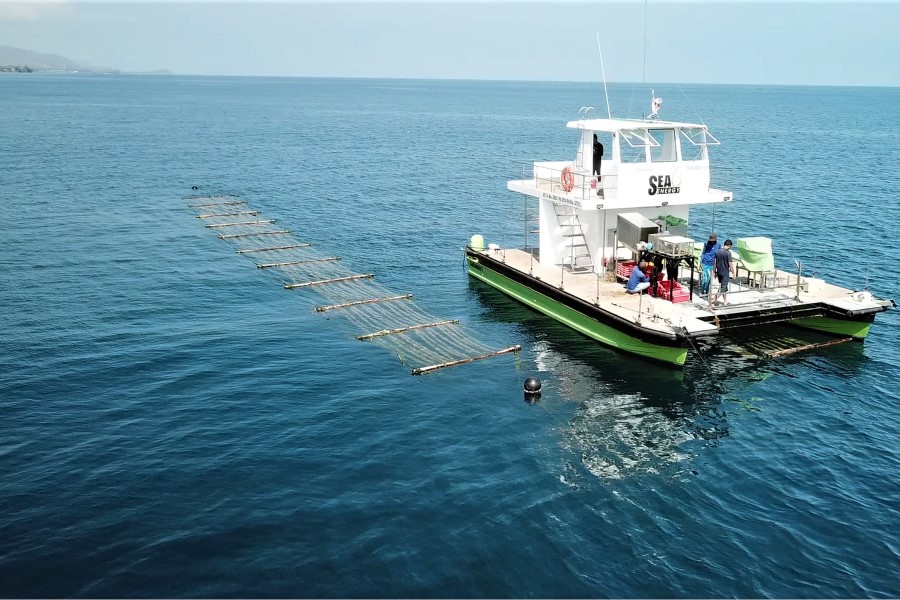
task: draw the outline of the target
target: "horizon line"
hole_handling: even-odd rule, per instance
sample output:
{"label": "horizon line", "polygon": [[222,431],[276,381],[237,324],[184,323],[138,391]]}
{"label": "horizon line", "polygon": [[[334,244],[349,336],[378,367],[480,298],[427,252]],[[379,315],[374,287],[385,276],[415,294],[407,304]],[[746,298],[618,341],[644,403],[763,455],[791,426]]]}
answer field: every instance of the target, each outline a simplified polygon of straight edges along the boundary
{"label": "horizon line", "polygon": [[[55,75],[82,75],[180,77],[264,78],[293,79],[391,80],[398,81],[446,81],[469,82],[588,84],[598,84],[602,82],[587,80],[554,80],[445,77],[353,75],[336,75],[226,74],[178,73],[165,69],[150,71],[127,71],[117,70],[103,71],[81,70],[61,70],[35,70],[29,73],[13,72],[0,72],[0,75],[16,76]],[[704,82],[700,81],[678,82],[657,81],[649,82],[612,81],[607,83],[613,85],[668,85],[672,86],[683,85],[761,86],[766,87],[825,87],[848,88],[896,88],[900,85],[880,84],[798,83],[732,82]]]}

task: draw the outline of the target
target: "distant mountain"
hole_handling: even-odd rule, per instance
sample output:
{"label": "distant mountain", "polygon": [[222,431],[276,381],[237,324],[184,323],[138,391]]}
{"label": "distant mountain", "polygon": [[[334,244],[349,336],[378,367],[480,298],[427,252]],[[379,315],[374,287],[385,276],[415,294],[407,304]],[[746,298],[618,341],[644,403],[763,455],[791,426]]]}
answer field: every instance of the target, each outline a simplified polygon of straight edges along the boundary
{"label": "distant mountain", "polygon": [[53,54],[45,54],[14,47],[0,45],[0,66],[27,66],[33,71],[72,71],[102,73],[117,73],[119,70],[103,67],[99,67],[75,61]]}
{"label": "distant mountain", "polygon": [[[5,67],[29,67],[33,72],[60,71],[74,71],[90,73],[121,73],[122,70],[92,65],[75,61],[53,54],[39,53],[15,47],[0,45],[0,71]],[[167,69],[152,72],[156,74],[171,74]]]}

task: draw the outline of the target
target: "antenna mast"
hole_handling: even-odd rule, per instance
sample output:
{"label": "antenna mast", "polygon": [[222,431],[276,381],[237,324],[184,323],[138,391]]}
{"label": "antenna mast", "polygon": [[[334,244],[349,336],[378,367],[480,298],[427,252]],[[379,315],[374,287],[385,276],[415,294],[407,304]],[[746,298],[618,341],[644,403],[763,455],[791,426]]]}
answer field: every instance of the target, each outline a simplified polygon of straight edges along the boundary
{"label": "antenna mast", "polygon": [[642,83],[642,87],[646,82],[646,64],[647,42],[647,22],[648,0],[645,0],[644,30],[643,62]]}
{"label": "antenna mast", "polygon": [[608,97],[608,93],[606,80],[605,75],[605,71],[602,58],[602,50],[600,44],[599,32],[597,35],[598,51],[600,55],[601,69],[603,80],[604,90],[608,112],[608,116],[611,121],[611,109]]}

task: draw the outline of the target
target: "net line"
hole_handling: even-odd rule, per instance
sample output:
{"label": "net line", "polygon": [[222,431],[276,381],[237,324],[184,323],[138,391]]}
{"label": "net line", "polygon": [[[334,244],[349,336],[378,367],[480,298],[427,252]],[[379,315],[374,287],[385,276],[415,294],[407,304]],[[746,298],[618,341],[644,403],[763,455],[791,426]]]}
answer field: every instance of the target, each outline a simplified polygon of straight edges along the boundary
{"label": "net line", "polygon": [[389,290],[376,280],[373,273],[355,271],[338,256],[327,253],[295,235],[290,228],[266,216],[238,196],[225,194],[221,195],[191,195],[182,197],[204,226],[233,247],[236,253],[251,260],[258,268],[279,281],[284,288],[323,301],[315,310],[330,318],[339,316],[349,321],[357,333],[357,338],[376,345],[390,352],[417,374],[519,350],[519,345],[497,350],[481,342],[456,320],[440,319],[427,313],[415,303],[411,294]]}

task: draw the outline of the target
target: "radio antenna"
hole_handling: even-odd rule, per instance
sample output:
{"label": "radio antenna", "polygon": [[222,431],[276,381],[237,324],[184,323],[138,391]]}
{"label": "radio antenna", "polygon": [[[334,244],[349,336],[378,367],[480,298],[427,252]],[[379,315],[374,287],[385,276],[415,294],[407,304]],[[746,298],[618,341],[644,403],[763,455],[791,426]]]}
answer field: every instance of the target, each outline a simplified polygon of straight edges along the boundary
{"label": "radio antenna", "polygon": [[602,58],[602,51],[600,43],[599,33],[596,34],[597,37],[598,51],[600,55],[601,69],[602,76],[603,80],[604,90],[606,101],[609,119],[611,120],[611,109],[608,96],[607,84],[606,82],[605,71]]}
{"label": "radio antenna", "polygon": [[647,23],[648,1],[650,0],[645,0],[644,30],[643,62],[642,83],[642,88],[646,83],[646,65],[647,43]]}

